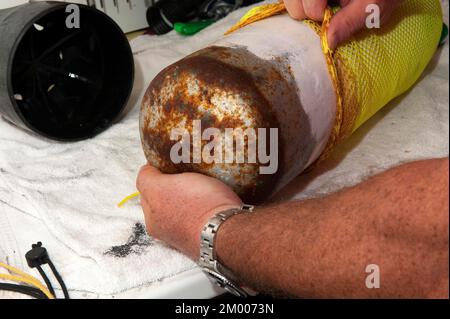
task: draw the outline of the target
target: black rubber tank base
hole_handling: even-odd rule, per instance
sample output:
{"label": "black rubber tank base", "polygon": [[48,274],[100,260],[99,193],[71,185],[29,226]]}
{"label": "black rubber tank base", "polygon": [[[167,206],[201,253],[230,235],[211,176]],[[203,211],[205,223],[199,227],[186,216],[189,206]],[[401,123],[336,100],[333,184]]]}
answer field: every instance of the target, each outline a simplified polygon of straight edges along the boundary
{"label": "black rubber tank base", "polygon": [[134,78],[134,64],[132,52],[128,41],[118,25],[103,12],[87,6],[79,5],[79,28],[69,28],[66,22],[73,11],[66,12],[67,3],[53,2],[33,2],[31,3],[0,11],[0,115],[16,125],[50,139],[61,141],[78,141],[92,137],[102,132],[112,125],[122,115],[132,90]]}

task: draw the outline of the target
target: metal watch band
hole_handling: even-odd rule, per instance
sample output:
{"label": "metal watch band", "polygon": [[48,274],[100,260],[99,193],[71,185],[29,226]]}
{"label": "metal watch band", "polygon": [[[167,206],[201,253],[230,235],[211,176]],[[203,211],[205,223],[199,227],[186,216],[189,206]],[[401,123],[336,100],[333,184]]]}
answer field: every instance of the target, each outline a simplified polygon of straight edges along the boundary
{"label": "metal watch band", "polygon": [[239,214],[253,212],[255,206],[247,205],[242,205],[240,208],[230,209],[220,213],[210,219],[204,228],[201,234],[200,257],[199,264],[208,275],[215,281],[218,286],[239,297],[247,297],[255,293],[249,289],[241,287],[237,284],[235,276],[225,267],[218,261],[215,249],[216,235],[223,223],[231,217]]}

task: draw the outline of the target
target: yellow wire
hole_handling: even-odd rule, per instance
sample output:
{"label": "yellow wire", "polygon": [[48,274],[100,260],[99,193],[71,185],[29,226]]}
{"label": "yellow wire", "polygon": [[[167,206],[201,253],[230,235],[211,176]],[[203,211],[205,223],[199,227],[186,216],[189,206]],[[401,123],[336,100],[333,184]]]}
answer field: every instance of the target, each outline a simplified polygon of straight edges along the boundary
{"label": "yellow wire", "polygon": [[14,282],[25,283],[30,285],[38,289],[44,293],[49,299],[55,299],[55,297],[50,293],[48,289],[43,286],[37,279],[31,280],[33,279],[23,277],[6,274],[0,274],[0,279],[4,279],[5,280]]}
{"label": "yellow wire", "polygon": [[2,262],[0,262],[0,267],[4,268],[14,274],[18,275],[20,276],[14,276],[12,277],[26,279],[29,281],[22,281],[20,282],[32,283],[32,285],[40,290],[45,294],[48,296],[52,296],[48,289],[44,287],[42,283],[40,281],[34,277],[14,267]]}
{"label": "yellow wire", "polygon": [[25,282],[31,284],[35,287],[42,291],[42,292],[48,296],[52,296],[48,289],[43,286],[43,285],[39,280],[32,276],[14,267],[2,262],[0,262],[0,267],[2,267],[14,274],[15,274],[20,276],[12,276],[15,278],[20,278],[28,280],[26,281],[22,281],[20,282]]}
{"label": "yellow wire", "polygon": [[140,192],[138,192],[133,194],[132,194],[123,199],[118,205],[119,208],[123,207],[126,203],[135,198],[139,197],[141,195]]}
{"label": "yellow wire", "polygon": [[18,275],[23,277],[28,278],[31,280],[38,281],[39,283],[39,280],[32,276],[20,270],[19,269],[2,262],[0,262],[0,267],[4,268],[12,273],[14,273]]}

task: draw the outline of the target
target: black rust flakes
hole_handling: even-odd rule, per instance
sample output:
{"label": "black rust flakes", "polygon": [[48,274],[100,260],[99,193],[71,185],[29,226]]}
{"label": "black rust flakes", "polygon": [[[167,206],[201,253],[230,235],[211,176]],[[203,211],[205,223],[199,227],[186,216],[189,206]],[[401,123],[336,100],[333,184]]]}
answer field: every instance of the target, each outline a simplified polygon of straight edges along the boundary
{"label": "black rust flakes", "polygon": [[137,255],[142,255],[146,250],[146,249],[154,244],[153,240],[148,236],[146,230],[145,225],[141,223],[137,223],[133,228],[132,233],[128,240],[126,244],[118,246],[113,246],[103,254],[117,258],[125,258],[132,254]]}

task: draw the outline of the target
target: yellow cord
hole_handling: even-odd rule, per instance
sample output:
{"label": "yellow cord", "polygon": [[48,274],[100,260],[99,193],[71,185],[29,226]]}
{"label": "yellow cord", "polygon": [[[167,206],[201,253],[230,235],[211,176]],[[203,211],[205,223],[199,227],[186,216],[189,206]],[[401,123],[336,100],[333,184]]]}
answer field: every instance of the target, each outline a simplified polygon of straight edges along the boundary
{"label": "yellow cord", "polygon": [[126,203],[135,198],[139,197],[141,195],[140,192],[138,192],[133,194],[132,194],[123,199],[118,205],[119,208],[123,207]]}
{"label": "yellow cord", "polygon": [[255,7],[248,12],[241,18],[239,22],[226,32],[225,35],[228,35],[246,26],[275,15],[282,14],[286,12],[286,8],[284,3],[274,3],[270,4],[262,5]]}
{"label": "yellow cord", "polygon": [[0,262],[0,267],[1,267],[18,276],[13,276],[5,274],[0,274],[0,278],[13,281],[27,283],[42,291],[45,295],[51,299],[55,299],[55,298],[50,292],[39,280],[32,276],[14,267],[9,265],[2,262]]}
{"label": "yellow cord", "polygon": [[326,147],[325,149],[317,161],[310,168],[314,167],[330,156],[333,150],[338,143],[341,136],[341,132],[343,124],[343,102],[340,82],[334,58],[334,51],[329,47],[327,34],[329,25],[333,16],[333,11],[331,8],[327,8],[325,12],[320,34],[322,47],[326,60],[329,72],[333,85],[336,96],[336,117],[332,132]]}
{"label": "yellow cord", "polygon": [[[0,274],[0,279],[6,280],[9,281],[21,283],[25,283],[38,289],[44,293],[49,299],[55,299],[55,298],[46,287],[45,288],[41,282],[40,282],[35,278],[27,274],[25,275],[27,276],[17,276],[6,274]],[[16,269],[12,267],[8,266],[9,267],[4,267],[5,268],[9,270],[11,268],[15,270],[13,272],[17,274]],[[0,263],[1,264],[2,268],[4,264]],[[19,273],[23,273],[24,272],[18,271]]]}
{"label": "yellow cord", "polygon": [[32,280],[38,281],[39,280],[30,275],[14,267],[9,265],[2,262],[0,262],[0,267],[4,268],[10,272],[29,279]]}

